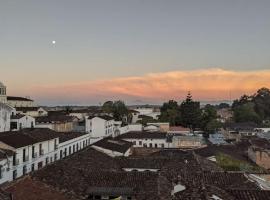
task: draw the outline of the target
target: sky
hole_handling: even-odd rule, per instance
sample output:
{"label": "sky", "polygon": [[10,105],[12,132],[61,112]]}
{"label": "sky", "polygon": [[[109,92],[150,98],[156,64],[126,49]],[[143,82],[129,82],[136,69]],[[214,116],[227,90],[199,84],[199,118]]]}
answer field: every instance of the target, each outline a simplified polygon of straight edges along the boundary
{"label": "sky", "polygon": [[169,99],[182,100],[190,90],[195,100],[217,101],[235,99],[244,93],[251,94],[261,87],[270,87],[270,0],[264,0],[125,0],[75,0],[0,0],[0,80],[8,87],[7,91],[9,95],[22,96],[28,96],[36,100],[39,104],[46,105],[70,104],[93,105],[101,103],[107,100],[115,100],[120,99],[129,104],[149,103],[160,103]]}

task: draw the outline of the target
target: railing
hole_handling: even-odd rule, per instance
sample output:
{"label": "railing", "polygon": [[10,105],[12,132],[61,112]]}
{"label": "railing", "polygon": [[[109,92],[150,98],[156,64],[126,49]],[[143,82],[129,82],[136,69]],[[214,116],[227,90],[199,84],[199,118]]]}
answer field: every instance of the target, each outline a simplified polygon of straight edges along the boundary
{"label": "railing", "polygon": [[19,159],[16,159],[15,161],[15,165],[19,165]]}
{"label": "railing", "polygon": [[25,156],[24,161],[25,162],[29,161],[29,156]]}
{"label": "railing", "polygon": [[36,154],[35,152],[32,157],[35,158],[39,157],[38,156],[37,152]]}
{"label": "railing", "polygon": [[59,149],[58,148],[58,144],[55,145],[55,150]]}

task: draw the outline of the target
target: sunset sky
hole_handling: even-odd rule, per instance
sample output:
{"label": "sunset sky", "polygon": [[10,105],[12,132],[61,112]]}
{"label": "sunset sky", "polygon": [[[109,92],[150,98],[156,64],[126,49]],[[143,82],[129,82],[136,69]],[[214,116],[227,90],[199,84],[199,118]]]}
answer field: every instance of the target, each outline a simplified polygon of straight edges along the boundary
{"label": "sunset sky", "polygon": [[0,79],[8,88],[8,95],[29,96],[42,105],[73,104],[94,105],[109,99],[121,99],[130,104],[145,103],[159,103],[171,99],[182,100],[190,90],[195,99],[209,101],[227,100],[239,97],[244,93],[251,94],[261,87],[270,87],[270,0],[264,0],[130,0],[11,0],[0,0]]}

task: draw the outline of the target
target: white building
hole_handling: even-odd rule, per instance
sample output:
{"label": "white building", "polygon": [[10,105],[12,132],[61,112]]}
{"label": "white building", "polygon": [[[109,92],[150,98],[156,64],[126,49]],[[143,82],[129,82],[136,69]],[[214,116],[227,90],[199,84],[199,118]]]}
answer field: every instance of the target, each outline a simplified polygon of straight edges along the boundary
{"label": "white building", "polygon": [[0,134],[0,163],[1,169],[0,184],[13,180],[27,174],[32,171],[40,169],[47,165],[72,154],[90,145],[95,141],[90,141],[90,134],[74,133],[58,133],[49,129],[43,128],[34,129],[23,129],[19,131],[5,132]]}
{"label": "white building", "polygon": [[0,132],[9,131],[10,129],[10,118],[11,116],[14,111],[14,109],[6,104],[0,102]]}
{"label": "white building", "polygon": [[34,117],[45,116],[49,115],[48,114],[48,112],[44,109],[41,107],[16,107],[16,111],[17,113],[26,115]]}
{"label": "white building", "polygon": [[114,122],[115,122],[113,118],[107,115],[103,115],[105,116],[90,116],[85,118],[85,126],[86,130],[84,130],[88,133],[91,133],[91,136],[95,138],[102,138],[110,136],[113,136],[115,130],[114,126]]}
{"label": "white building", "polygon": [[15,114],[17,115],[13,115],[11,116],[10,125],[10,129],[13,131],[22,130],[20,129],[27,128],[34,128],[35,126],[35,118],[33,118],[33,117],[20,114]]}
{"label": "white building", "polygon": [[154,148],[170,148],[171,146],[171,144],[167,137],[167,134],[163,132],[154,132],[136,131],[131,131],[129,132],[119,136],[118,138],[119,138],[126,141],[131,142],[133,143],[133,147],[137,147]]}
{"label": "white building", "polygon": [[134,109],[136,111],[140,114],[138,115],[143,115],[151,117],[154,119],[158,119],[158,116],[161,114],[159,109],[155,108],[154,108],[138,107]]}

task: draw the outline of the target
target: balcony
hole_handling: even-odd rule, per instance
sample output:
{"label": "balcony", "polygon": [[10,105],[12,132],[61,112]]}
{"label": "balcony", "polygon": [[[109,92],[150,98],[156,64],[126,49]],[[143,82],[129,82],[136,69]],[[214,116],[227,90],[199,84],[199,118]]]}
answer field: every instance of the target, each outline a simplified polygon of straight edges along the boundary
{"label": "balcony", "polygon": [[55,145],[55,150],[59,149],[58,148],[58,144]]}

